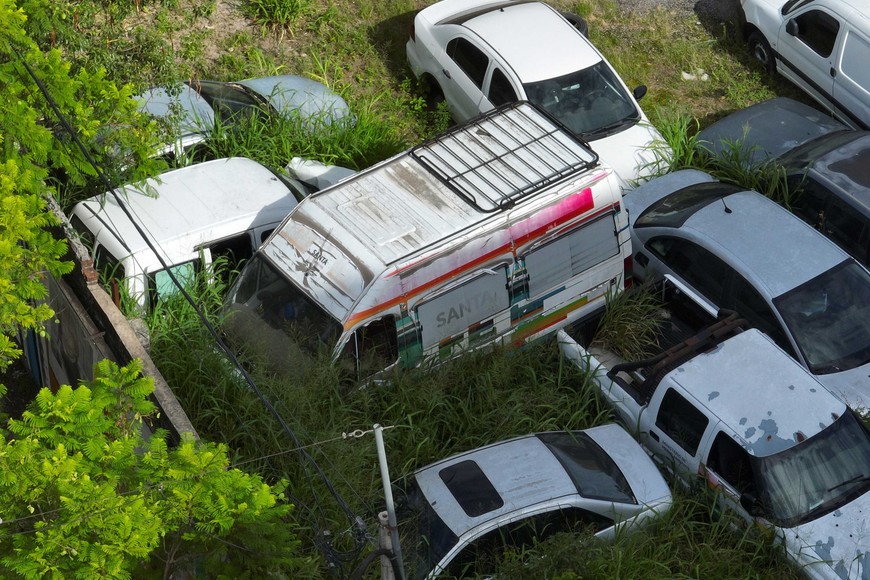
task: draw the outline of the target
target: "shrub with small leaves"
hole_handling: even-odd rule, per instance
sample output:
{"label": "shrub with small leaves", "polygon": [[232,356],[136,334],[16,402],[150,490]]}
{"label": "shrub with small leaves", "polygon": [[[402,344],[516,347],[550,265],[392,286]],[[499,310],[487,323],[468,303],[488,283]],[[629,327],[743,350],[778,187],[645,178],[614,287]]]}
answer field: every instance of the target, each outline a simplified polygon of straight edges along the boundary
{"label": "shrub with small leaves", "polygon": [[107,360],[96,364],[95,380],[77,387],[61,386],[55,394],[44,388],[19,420],[9,421],[9,435],[0,440],[0,575],[14,573],[26,578],[168,576],[195,571],[207,577],[262,577],[275,574],[290,574],[299,567],[299,558],[293,555],[299,543],[287,520],[292,506],[282,500],[283,481],[270,488],[261,478],[230,467],[226,446],[197,441],[188,436],[175,448],[168,448],[163,431],[142,437],[142,419],[155,413],[155,405],[146,398],[153,390],[153,380],[142,377],[138,360],[122,368]]}

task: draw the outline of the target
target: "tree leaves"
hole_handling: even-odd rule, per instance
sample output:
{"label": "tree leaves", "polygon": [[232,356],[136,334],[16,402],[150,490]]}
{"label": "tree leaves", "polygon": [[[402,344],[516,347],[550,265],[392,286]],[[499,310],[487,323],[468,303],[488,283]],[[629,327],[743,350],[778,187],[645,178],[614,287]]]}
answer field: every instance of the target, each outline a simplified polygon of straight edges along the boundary
{"label": "tree leaves", "polygon": [[123,577],[197,570],[209,577],[225,574],[257,577],[280,571],[287,575],[300,563],[293,554],[299,542],[285,521],[292,507],[276,498],[284,483],[272,489],[258,477],[230,467],[226,447],[185,437],[177,448],[169,449],[162,431],[143,438],[142,418],[154,412],[154,405],[145,398],[154,390],[151,378],[143,378],[138,360],[122,368],[108,360],[97,364],[94,380],[76,387],[62,386],[55,393],[43,388],[20,420],[10,420],[8,428],[13,437],[0,439],[0,567],[0,572],[14,572],[26,578],[61,577]]}

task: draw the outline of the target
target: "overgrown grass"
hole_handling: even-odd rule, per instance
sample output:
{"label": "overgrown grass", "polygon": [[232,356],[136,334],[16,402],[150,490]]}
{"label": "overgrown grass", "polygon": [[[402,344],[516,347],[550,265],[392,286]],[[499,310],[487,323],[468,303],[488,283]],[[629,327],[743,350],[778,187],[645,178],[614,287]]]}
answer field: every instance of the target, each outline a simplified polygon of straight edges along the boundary
{"label": "overgrown grass", "polygon": [[623,292],[615,293],[609,289],[605,309],[593,338],[593,343],[601,345],[627,360],[640,360],[653,354],[658,344],[659,329],[665,317],[662,300],[650,285],[636,285]]}
{"label": "overgrown grass", "polygon": [[715,495],[705,490],[697,490],[690,494],[678,487],[673,508],[651,529],[638,533],[619,535],[613,543],[599,542],[590,536],[557,535],[524,552],[508,553],[497,571],[508,578],[556,578],[567,580],[586,578],[606,579],[615,578],[769,578],[794,579],[803,577],[795,567],[787,563],[780,547],[774,545],[772,537],[757,527],[748,528],[731,513],[722,514],[710,508],[716,503]]}
{"label": "overgrown grass", "polygon": [[719,153],[715,156],[711,154],[707,144],[702,143],[698,138],[699,121],[687,115],[671,112],[661,117],[659,127],[663,136],[674,152],[672,170],[687,169],[698,169],[709,173],[721,181],[737,184],[748,189],[758,191],[789,209],[796,194],[794,188],[788,182],[786,169],[775,160],[759,161],[753,160],[752,150],[740,140],[722,143]]}
{"label": "overgrown grass", "polygon": [[205,144],[211,157],[242,156],[252,158],[269,167],[278,168],[285,166],[292,157],[316,159],[325,163],[343,166],[359,170],[374,164],[403,150],[409,145],[399,134],[394,127],[375,114],[375,103],[357,103],[352,119],[343,119],[338,122],[330,122],[328,117],[317,119],[304,119],[295,114],[266,116],[262,115],[247,115],[234,118],[232,124],[217,122]]}

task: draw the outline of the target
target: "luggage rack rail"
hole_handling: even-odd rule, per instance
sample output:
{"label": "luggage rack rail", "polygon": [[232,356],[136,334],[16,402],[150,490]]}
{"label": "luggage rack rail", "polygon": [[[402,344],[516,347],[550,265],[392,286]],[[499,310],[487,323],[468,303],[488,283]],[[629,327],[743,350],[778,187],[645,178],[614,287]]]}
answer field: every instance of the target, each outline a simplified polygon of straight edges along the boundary
{"label": "luggage rack rail", "polygon": [[411,150],[410,155],[462,199],[480,211],[487,213],[510,208],[519,201],[566,176],[587,170],[598,164],[598,156],[585,142],[571,133],[545,112],[528,102],[520,101],[496,109],[422,143]]}

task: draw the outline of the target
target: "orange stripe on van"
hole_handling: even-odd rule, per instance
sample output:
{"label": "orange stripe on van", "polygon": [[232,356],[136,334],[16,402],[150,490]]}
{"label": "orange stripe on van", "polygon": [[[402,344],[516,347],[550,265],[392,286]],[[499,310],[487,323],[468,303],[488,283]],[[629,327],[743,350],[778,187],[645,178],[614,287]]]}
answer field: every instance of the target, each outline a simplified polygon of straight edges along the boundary
{"label": "orange stripe on van", "polygon": [[[371,317],[445,282],[445,281],[469,271],[499,255],[512,251],[512,246],[528,244],[552,230],[587,212],[594,207],[591,188],[587,188],[569,196],[557,204],[510,227],[511,231],[520,230],[531,225],[533,229],[516,237],[511,236],[512,241],[490,251],[464,264],[460,267],[437,277],[415,288],[413,292],[391,299],[374,307],[351,316],[344,325],[344,329],[348,330],[361,320]],[[589,216],[577,225],[590,221],[619,206],[618,202],[602,208]],[[414,263],[391,274],[393,276],[414,266]]]}

